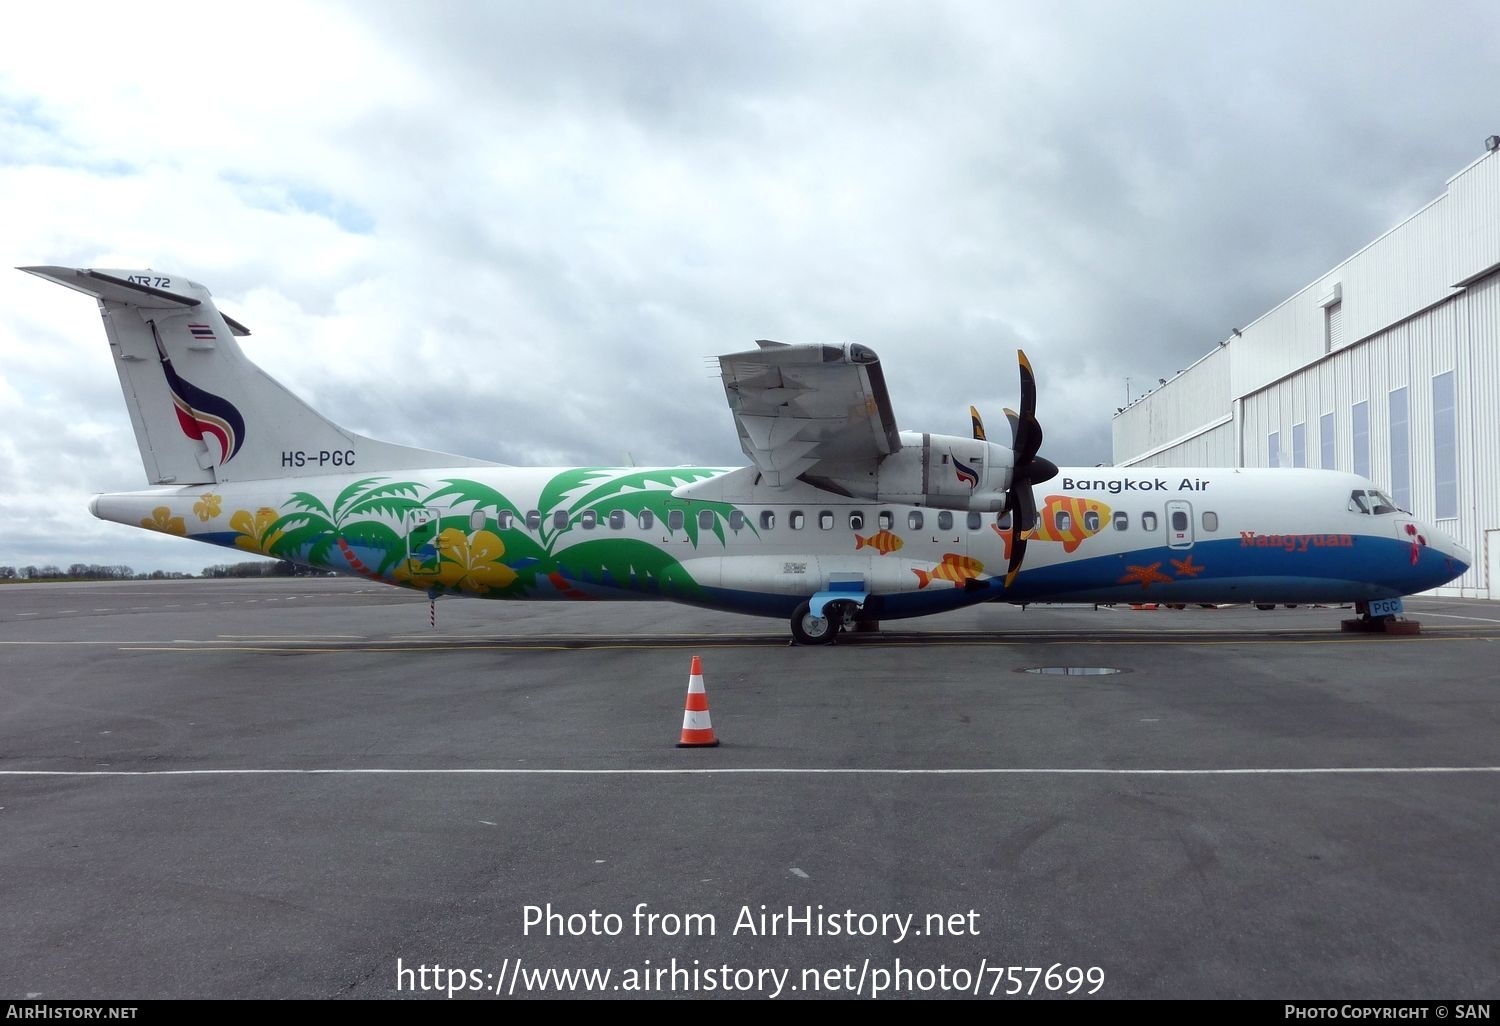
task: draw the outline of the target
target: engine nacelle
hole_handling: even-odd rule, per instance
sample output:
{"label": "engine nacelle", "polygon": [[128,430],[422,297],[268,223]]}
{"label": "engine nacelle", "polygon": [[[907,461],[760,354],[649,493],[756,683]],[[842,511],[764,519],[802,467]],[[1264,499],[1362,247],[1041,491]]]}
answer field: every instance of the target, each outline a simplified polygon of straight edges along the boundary
{"label": "engine nacelle", "polygon": [[1014,459],[1009,447],[965,437],[901,431],[902,448],[884,458],[875,470],[846,474],[820,474],[821,481],[809,479],[810,483],[831,486],[857,497],[894,504],[921,505],[943,509],[998,512],[1003,508]]}

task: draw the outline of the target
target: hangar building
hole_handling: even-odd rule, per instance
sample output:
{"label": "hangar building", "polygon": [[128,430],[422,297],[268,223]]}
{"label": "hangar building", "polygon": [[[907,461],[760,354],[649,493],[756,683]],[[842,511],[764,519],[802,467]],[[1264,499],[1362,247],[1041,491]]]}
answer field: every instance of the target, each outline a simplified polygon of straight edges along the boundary
{"label": "hangar building", "polygon": [[1484,155],[1450,179],[1443,194],[1248,325],[1233,331],[1204,358],[1113,417],[1113,460],[1120,466],[1314,467],[1352,471],[1373,479],[1405,509],[1436,524],[1474,552],[1475,564],[1465,576],[1435,594],[1500,599],[1500,137],[1489,138]]}

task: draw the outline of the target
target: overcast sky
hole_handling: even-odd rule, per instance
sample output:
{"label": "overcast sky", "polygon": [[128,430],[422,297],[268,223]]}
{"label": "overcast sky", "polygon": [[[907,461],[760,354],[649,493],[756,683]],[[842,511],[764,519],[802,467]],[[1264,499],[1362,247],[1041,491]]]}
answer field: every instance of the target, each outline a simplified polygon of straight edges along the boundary
{"label": "overcast sky", "polygon": [[[1127,390],[1175,372],[1438,195],[1500,127],[1500,6],[1492,3],[756,3],[752,2],[183,4],[156,2],[8,5],[0,38],[0,246],[5,263],[156,269],[207,284],[223,311],[250,327],[249,354],[335,421],[366,434],[520,464],[742,464],[722,390],[706,357],[747,348],[756,339],[863,342],[881,355],[901,428],[965,434],[970,401],[994,418],[1017,397],[1014,349],[1025,348],[1038,372],[1046,455],[1062,465],[1110,461],[1110,419]],[[85,511],[92,493],[142,487],[146,481],[92,300],[15,271],[0,270],[0,565],[103,563],[193,571],[236,554],[99,522]]]}

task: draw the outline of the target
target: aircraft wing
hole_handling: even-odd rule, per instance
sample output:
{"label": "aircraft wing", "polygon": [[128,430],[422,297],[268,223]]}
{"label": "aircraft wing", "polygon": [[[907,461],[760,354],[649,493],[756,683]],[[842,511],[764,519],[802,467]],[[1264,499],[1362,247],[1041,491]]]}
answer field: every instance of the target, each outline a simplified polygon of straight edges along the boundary
{"label": "aircraft wing", "polygon": [[771,486],[787,485],[825,460],[845,468],[863,462],[873,464],[902,447],[877,354],[863,345],[790,345],[760,340],[757,350],[720,356],[719,362],[728,404],[735,419],[742,449]]}

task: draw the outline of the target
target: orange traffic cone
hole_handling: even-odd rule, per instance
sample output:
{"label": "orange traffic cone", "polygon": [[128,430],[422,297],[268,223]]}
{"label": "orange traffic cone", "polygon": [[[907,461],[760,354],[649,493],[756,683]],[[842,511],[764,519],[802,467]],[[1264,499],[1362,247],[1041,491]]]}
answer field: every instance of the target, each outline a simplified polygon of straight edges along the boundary
{"label": "orange traffic cone", "polygon": [[712,727],[699,656],[693,655],[681,734],[677,747],[712,747],[720,745]]}

